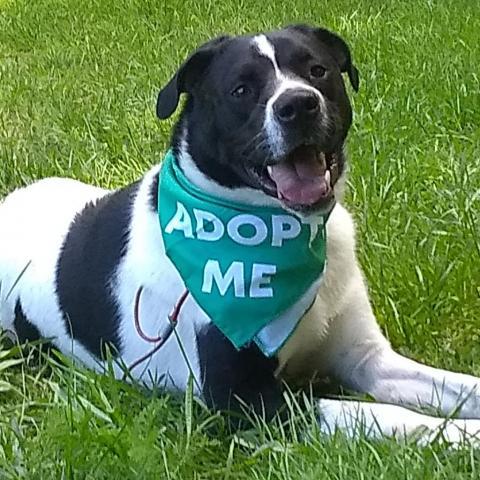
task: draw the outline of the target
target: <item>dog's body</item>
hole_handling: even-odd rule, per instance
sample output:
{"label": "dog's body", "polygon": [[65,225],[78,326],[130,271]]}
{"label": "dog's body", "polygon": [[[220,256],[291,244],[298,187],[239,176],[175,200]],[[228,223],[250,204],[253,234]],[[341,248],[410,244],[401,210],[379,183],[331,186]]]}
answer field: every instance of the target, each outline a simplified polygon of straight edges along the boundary
{"label": "dog's body", "polygon": [[[155,344],[142,338],[133,318],[139,289],[143,290],[138,306],[142,331],[152,338],[169,329],[168,317],[185,291],[183,280],[166,254],[157,216],[159,170],[157,165],[138,182],[114,193],[66,179],[47,179],[13,193],[0,204],[0,327],[15,332],[20,340],[46,338],[61,351],[100,371],[105,367],[103,346],[107,345],[118,360],[113,365],[119,378],[129,366],[131,375],[145,383],[183,391],[192,375],[196,394],[216,408],[237,408],[236,398],[272,415],[282,403],[282,380],[298,384],[316,377],[332,377],[350,389],[371,394],[379,402],[415,406],[433,406],[446,415],[457,409],[462,418],[480,418],[480,380],[470,376],[438,370],[415,363],[393,352],[377,325],[369,302],[367,289],[356,258],[353,219],[337,200],[327,224],[327,266],[315,302],[276,357],[269,360],[253,344],[237,351],[219,331],[191,296],[183,303],[176,328],[160,349],[148,356]],[[358,76],[345,43],[327,31],[294,27],[264,36],[221,38],[204,46],[185,63],[160,96],[157,111],[162,118],[172,115],[181,92],[189,93],[189,100],[171,143],[181,169],[193,184],[212,195],[249,204],[280,206],[306,217],[332,205],[333,194],[340,195],[344,168],[343,145],[352,117],[340,73],[347,71],[354,87],[358,89]],[[352,432],[359,417],[372,434],[409,433],[421,425],[428,428],[427,436],[444,421],[392,405],[328,400],[319,400],[323,428],[330,429],[336,425]],[[227,90],[245,103],[240,107],[234,119],[227,116],[224,104],[214,105],[225,130],[211,120],[216,114],[208,111],[208,88],[221,92],[217,71],[230,59],[243,59],[241,78],[255,76],[255,68],[260,70],[260,77],[271,79],[260,87],[228,85]],[[480,430],[480,420],[449,420],[444,433],[455,442]],[[315,184],[293,176],[282,165],[288,161],[319,173]],[[324,67],[312,66],[310,80],[299,74],[294,59],[303,52],[302,62],[318,62],[315,51],[321,47]],[[310,151],[303,143],[322,145],[322,153],[315,153],[328,167],[311,166]],[[256,131],[262,132],[262,141],[247,155],[238,155],[239,137],[249,149]],[[267,165],[270,178],[259,178],[258,169]],[[258,89],[250,107],[245,104],[254,88]],[[248,158],[243,165],[228,163],[238,158]],[[208,85],[193,77],[208,77]],[[234,65],[230,75],[239,75]]]}

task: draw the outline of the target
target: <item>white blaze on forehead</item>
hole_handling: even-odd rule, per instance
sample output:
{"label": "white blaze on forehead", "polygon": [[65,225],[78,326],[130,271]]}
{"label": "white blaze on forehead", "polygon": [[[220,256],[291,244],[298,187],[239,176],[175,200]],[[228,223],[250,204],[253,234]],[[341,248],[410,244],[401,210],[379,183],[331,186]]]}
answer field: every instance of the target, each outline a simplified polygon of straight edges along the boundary
{"label": "white blaze on forehead", "polygon": [[276,73],[277,78],[283,77],[278,65],[276,58],[274,45],[269,41],[265,35],[257,35],[252,39],[259,54],[267,58],[271,61]]}

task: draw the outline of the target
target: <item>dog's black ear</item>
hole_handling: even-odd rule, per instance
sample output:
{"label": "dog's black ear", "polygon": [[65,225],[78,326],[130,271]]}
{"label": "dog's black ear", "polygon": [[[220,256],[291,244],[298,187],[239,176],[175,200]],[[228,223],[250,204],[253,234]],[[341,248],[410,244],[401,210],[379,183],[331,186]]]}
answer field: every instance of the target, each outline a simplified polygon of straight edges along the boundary
{"label": "dog's black ear", "polygon": [[158,96],[156,109],[157,115],[160,119],[165,119],[171,116],[177,108],[181,93],[191,92],[195,84],[206,70],[214,56],[229,37],[227,36],[221,36],[202,45],[182,64],[176,73],[165,87],[160,92]]}
{"label": "dog's black ear", "polygon": [[328,47],[332,55],[338,64],[342,73],[347,72],[351,84],[356,93],[358,92],[359,86],[359,74],[358,70],[352,62],[351,54],[348,45],[337,35],[325,29],[311,27],[307,25],[300,24],[298,25],[292,25],[287,28],[301,33],[308,36],[314,36],[319,41]]}

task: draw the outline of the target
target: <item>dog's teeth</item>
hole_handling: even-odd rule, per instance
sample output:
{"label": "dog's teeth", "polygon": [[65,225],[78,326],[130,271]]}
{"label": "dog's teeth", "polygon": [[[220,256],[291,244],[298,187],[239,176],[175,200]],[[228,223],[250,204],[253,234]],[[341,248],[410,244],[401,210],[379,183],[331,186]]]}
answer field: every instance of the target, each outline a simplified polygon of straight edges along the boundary
{"label": "dog's teeth", "polygon": [[267,166],[267,171],[270,176],[271,176],[273,169],[271,166]]}
{"label": "dog's teeth", "polygon": [[326,170],[325,175],[325,180],[328,185],[330,185],[331,177],[331,175],[330,170]]}
{"label": "dog's teeth", "polygon": [[326,166],[327,164],[326,160],[326,156],[324,152],[320,152],[318,155],[317,159],[322,166]]}

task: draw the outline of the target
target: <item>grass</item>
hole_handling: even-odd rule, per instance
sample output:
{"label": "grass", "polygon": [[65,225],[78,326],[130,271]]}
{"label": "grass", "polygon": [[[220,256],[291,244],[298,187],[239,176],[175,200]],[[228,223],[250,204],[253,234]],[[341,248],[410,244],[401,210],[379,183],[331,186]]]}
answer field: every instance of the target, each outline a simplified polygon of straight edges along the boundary
{"label": "grass", "polygon": [[[480,97],[478,33],[480,29],[480,4],[470,0],[337,0],[284,2],[189,0],[180,3],[157,0],[26,1],[1,0],[0,9],[0,197],[16,187],[52,175],[69,176],[110,188],[127,184],[160,159],[167,144],[171,122],[159,123],[154,116],[155,95],[186,54],[200,42],[218,33],[256,31],[302,20],[332,28],[348,38],[361,74],[361,91],[353,97],[355,120],[349,142],[351,170],[348,202],[358,225],[359,251],[378,319],[394,346],[405,354],[441,367],[480,374],[479,314],[480,310]],[[339,435],[329,440],[318,435],[313,418],[292,406],[292,427],[288,434],[280,424],[255,424],[249,432],[229,433],[220,419],[186,395],[184,399],[156,395],[68,365],[55,358],[37,360],[30,349],[0,349],[0,478],[46,478],[291,479],[450,479],[479,478],[479,453],[470,449],[452,453],[439,445],[423,448],[391,442],[346,441]]]}

